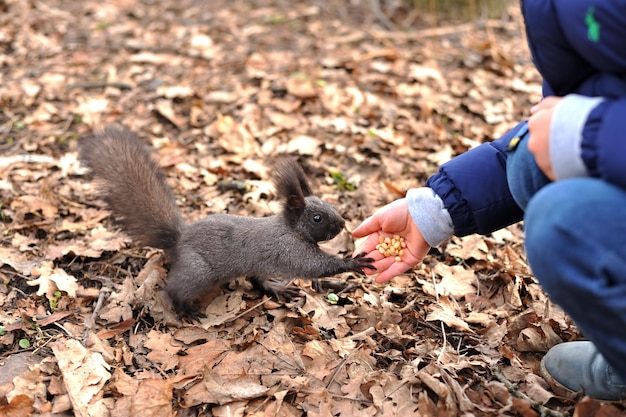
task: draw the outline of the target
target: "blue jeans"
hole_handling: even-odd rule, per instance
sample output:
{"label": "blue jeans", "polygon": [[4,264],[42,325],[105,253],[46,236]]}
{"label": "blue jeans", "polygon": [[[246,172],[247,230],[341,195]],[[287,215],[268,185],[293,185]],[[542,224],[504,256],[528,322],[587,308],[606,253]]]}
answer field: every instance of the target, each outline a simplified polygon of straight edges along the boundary
{"label": "blue jeans", "polygon": [[525,243],[528,261],[533,273],[550,297],[566,311],[585,335],[596,347],[622,379],[626,380],[626,191],[597,178],[574,178],[551,183],[541,172],[526,146],[526,140],[522,140],[517,148],[511,152],[507,160],[507,175],[510,189],[515,200],[525,212]]}

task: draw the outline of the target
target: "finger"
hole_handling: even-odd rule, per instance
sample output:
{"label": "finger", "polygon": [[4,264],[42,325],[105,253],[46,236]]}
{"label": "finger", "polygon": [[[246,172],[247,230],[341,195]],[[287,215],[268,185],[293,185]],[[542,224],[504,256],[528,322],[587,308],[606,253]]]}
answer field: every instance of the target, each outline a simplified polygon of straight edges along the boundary
{"label": "finger", "polygon": [[[391,267],[392,267],[395,262],[394,258],[384,257],[383,258],[376,261],[372,264],[376,267],[376,271],[372,271],[371,273],[368,273],[368,275],[377,274],[385,274],[387,270]],[[378,278],[376,278],[377,283],[378,282]]]}
{"label": "finger", "polygon": [[543,99],[540,104],[543,109],[554,107],[561,99],[561,97],[555,96],[548,96]]}
{"label": "finger", "polygon": [[364,252],[368,254],[371,258],[372,253],[377,252],[380,256],[380,251],[376,250],[376,246],[379,242],[378,233],[370,234],[364,241],[358,243],[357,247],[354,250],[353,254],[358,254]]}
{"label": "finger", "polygon": [[550,96],[546,97],[540,102],[532,107],[531,108],[531,114],[535,114],[536,112],[554,107],[560,100],[562,98],[555,96]]}
{"label": "finger", "polygon": [[376,283],[384,283],[389,281],[396,276],[405,272],[412,267],[404,262],[396,262],[392,259],[393,263],[378,275],[375,280]]}
{"label": "finger", "polygon": [[380,223],[376,214],[371,216],[365,220],[351,232],[354,237],[363,237],[371,234],[375,232],[380,231],[381,227]]}

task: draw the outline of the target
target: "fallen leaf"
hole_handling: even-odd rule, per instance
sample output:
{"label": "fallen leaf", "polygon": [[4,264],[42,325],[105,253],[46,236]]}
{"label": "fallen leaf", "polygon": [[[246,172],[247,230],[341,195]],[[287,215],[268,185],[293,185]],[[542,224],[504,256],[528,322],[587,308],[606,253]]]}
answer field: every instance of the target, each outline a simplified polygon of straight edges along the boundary
{"label": "fallen leaf", "polygon": [[177,354],[182,350],[182,346],[176,346],[172,344],[172,335],[168,333],[160,333],[152,329],[148,334],[147,340],[144,345],[144,346],[152,351],[145,356],[149,359],[159,364],[165,372],[175,368],[179,363]]}
{"label": "fallen leaf", "polygon": [[103,388],[111,376],[109,372],[110,366],[104,360],[101,354],[90,352],[76,340],[72,339],[54,341],[50,344],[63,377],[64,385],[70,397],[74,411],[78,416],[87,417],[95,414],[96,410],[101,410],[104,393]]}
{"label": "fallen leaf", "polygon": [[237,401],[257,398],[267,393],[268,388],[246,377],[242,377],[225,380],[217,374],[209,371],[205,375],[202,385],[204,386],[206,396],[203,402],[209,404],[225,404]]}
{"label": "fallen leaf", "polygon": [[426,318],[427,321],[440,321],[449,326],[465,332],[474,333],[467,323],[457,315],[459,309],[457,304],[450,301],[448,297],[442,296],[438,298],[438,302],[428,307],[430,311]]}
{"label": "fallen leaf", "polygon": [[34,405],[34,401],[28,396],[24,394],[13,397],[9,404],[5,405],[0,404],[0,415],[6,417],[28,417],[32,416],[35,410]]}
{"label": "fallen leaf", "polygon": [[33,275],[38,277],[38,279],[27,281],[27,284],[31,286],[40,286],[36,294],[40,296],[45,295],[49,299],[55,299],[55,292],[60,291],[66,292],[70,297],[75,298],[79,287],[75,277],[68,274],[61,268],[53,268],[53,263],[49,261],[44,261],[39,268],[33,269]]}

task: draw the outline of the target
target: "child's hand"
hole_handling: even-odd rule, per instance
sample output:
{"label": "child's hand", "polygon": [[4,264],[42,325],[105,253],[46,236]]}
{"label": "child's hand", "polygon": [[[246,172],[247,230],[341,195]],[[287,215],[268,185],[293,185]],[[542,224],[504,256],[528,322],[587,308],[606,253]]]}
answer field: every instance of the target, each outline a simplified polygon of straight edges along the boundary
{"label": "child's hand", "polygon": [[[381,283],[385,282],[413,267],[423,260],[430,248],[410,216],[406,199],[399,199],[381,208],[357,227],[352,233],[354,237],[358,238],[368,236],[354,251],[355,255],[364,252],[376,261],[372,264],[376,267],[376,271],[366,271],[367,274],[379,273],[376,282]],[[379,241],[379,236],[387,236],[397,235],[405,239],[406,247],[400,261],[396,261],[394,257],[385,257],[375,248]]]}
{"label": "child's hand", "polygon": [[534,155],[536,163],[543,173],[550,179],[554,181],[556,179],[552,168],[550,156],[550,126],[555,106],[559,103],[562,98],[553,96],[545,98],[538,104],[531,109],[531,116],[528,121],[530,136],[528,140],[528,149]]}

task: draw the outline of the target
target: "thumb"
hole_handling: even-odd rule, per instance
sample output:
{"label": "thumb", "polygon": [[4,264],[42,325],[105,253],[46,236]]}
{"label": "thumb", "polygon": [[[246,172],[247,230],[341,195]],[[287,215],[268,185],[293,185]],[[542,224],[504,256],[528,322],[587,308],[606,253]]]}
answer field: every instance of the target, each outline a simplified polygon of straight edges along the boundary
{"label": "thumb", "polygon": [[380,224],[377,216],[373,215],[365,220],[358,226],[352,231],[352,235],[357,238],[366,236],[371,234],[380,230]]}

